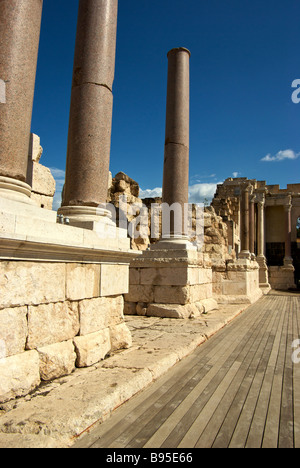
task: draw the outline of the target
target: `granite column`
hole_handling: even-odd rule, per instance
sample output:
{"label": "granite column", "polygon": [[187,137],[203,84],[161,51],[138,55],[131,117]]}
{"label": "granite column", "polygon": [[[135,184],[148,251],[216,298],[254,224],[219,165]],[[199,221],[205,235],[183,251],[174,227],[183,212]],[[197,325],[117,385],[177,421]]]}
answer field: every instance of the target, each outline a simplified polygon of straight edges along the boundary
{"label": "granite column", "polygon": [[0,194],[5,197],[30,203],[31,188],[26,182],[28,155],[36,72],[43,0],[0,0],[0,47],[1,51],[0,70],[0,79],[2,88],[0,106]]}
{"label": "granite column", "polygon": [[117,23],[118,0],[79,0],[79,7],[71,100],[65,186],[62,207],[59,212],[69,217],[71,221],[96,221],[109,214],[104,206],[107,198],[111,137],[113,99],[112,88],[114,79]]}
{"label": "granite column", "polygon": [[186,48],[174,48],[168,54],[168,75],[167,98],[165,142],[164,161],[163,188],[162,198],[163,204],[163,221],[164,219],[164,205],[169,216],[168,208],[174,206],[175,211],[173,216],[171,212],[170,229],[165,229],[163,222],[162,242],[166,241],[166,247],[183,248],[188,248],[190,244],[187,237],[185,217],[189,194],[189,152],[190,88],[190,73],[189,69],[190,53]]}

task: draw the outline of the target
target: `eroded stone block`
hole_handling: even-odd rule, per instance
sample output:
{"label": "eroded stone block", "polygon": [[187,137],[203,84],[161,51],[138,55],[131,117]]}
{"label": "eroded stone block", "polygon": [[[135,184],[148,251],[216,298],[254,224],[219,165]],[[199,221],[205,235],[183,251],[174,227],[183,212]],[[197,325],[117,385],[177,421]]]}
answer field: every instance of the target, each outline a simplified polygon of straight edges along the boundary
{"label": "eroded stone block", "polygon": [[38,306],[30,306],[28,310],[28,332],[27,349],[33,349],[64,341],[70,340],[78,334],[79,330],[79,324],[78,303],[63,302],[65,303],[45,304]]}

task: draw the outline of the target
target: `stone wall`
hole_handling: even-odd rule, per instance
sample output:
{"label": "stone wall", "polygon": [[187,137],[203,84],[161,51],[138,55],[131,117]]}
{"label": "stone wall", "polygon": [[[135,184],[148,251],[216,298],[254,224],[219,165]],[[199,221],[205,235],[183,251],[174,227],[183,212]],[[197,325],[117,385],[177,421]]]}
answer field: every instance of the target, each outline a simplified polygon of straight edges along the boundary
{"label": "stone wall", "polygon": [[40,139],[36,134],[31,134],[30,141],[28,159],[27,182],[31,187],[32,191],[31,194],[31,198],[36,205],[45,209],[52,210],[53,202],[53,198],[55,193],[56,185],[54,178],[51,173],[50,169],[39,163],[43,152],[43,148],[40,144]]}
{"label": "stone wall", "polygon": [[43,381],[48,381],[73,372],[76,367],[88,367],[102,360],[111,352],[131,345],[131,335],[124,322],[123,310],[124,306],[123,294],[129,289],[126,280],[119,284],[119,295],[110,295],[111,284],[116,277],[128,278],[128,266],[122,265],[71,263],[26,262],[2,261],[0,265],[0,339],[2,355],[0,361],[0,402],[27,394]]}

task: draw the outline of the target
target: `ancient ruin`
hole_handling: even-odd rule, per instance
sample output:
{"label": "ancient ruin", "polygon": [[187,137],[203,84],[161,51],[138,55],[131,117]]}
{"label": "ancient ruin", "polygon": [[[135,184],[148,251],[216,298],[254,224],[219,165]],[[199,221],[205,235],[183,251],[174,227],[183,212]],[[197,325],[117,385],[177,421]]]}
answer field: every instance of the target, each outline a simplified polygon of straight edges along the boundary
{"label": "ancient ruin", "polygon": [[[189,234],[184,215],[188,200],[189,162],[189,72],[190,52],[184,48],[172,49],[168,54],[169,65],[166,122],[166,133],[162,199],[139,199],[139,184],[121,171],[113,178],[109,176],[109,169],[118,0],[80,0],[73,75],[65,185],[61,207],[57,213],[51,209],[56,185],[50,171],[40,163],[42,152],[39,137],[30,133],[30,128],[42,7],[42,0],[1,0],[0,16],[7,19],[0,26],[0,43],[5,45],[0,66],[0,90],[1,127],[0,132],[0,403],[29,394],[44,381],[49,381],[73,373],[75,369],[92,366],[116,351],[131,347],[132,339],[123,315],[133,315],[192,320],[228,304],[252,304],[272,288],[287,289],[299,287],[300,272],[298,220],[300,216],[300,184],[290,185],[285,189],[247,178],[228,179],[218,187],[210,207],[192,207],[189,220],[194,234]],[[145,210],[143,232],[138,225],[141,210]],[[17,9],[22,21],[14,23],[14,13]],[[152,217],[151,205],[155,205],[159,215]],[[127,226],[131,223],[131,229],[141,235],[131,236]],[[159,235],[152,237],[155,222]],[[116,218],[112,216],[109,206],[116,209]],[[181,214],[178,222],[176,206]],[[104,32],[96,35],[95,30]]]}

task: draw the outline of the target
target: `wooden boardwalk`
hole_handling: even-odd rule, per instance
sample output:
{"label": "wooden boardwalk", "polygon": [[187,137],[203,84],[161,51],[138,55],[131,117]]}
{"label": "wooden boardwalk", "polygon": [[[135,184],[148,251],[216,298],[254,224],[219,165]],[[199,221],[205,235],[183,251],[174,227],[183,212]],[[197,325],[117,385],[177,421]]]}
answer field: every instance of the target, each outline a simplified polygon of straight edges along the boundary
{"label": "wooden boardwalk", "polygon": [[292,348],[292,343],[300,337],[300,294],[278,294],[274,292],[247,309],[244,313],[202,345],[190,356],[179,363],[163,377],[114,412],[110,419],[85,436],[77,443],[77,447],[94,448],[276,448],[300,448],[300,363],[293,362],[292,355],[300,359],[300,352]]}

